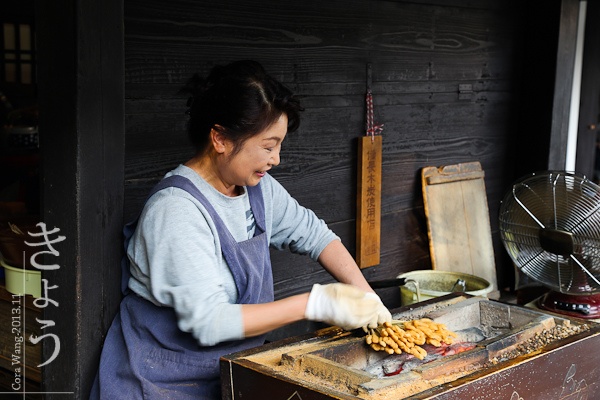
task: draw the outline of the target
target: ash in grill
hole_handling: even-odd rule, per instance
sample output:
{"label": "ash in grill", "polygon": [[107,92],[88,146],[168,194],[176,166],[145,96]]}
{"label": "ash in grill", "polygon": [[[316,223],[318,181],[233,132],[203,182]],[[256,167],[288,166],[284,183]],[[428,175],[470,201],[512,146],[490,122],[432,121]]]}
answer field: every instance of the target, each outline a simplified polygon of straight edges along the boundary
{"label": "ash in grill", "polygon": [[[425,347],[428,354],[423,361],[406,354],[394,355],[374,351],[366,345],[362,331],[344,332],[332,328],[310,337],[298,338],[270,344],[249,352],[224,359],[225,384],[224,389],[226,399],[242,398],[247,399],[260,398],[260,380],[268,381],[269,388],[281,388],[280,398],[288,398],[294,393],[305,393],[308,398],[362,399],[413,398],[460,399],[460,390],[464,391],[466,398],[472,398],[474,387],[478,390],[488,384],[496,395],[499,387],[509,390],[521,394],[521,398],[539,398],[540,390],[545,390],[549,397],[556,397],[550,382],[562,384],[561,367],[572,376],[573,366],[586,364],[583,370],[592,375],[588,381],[597,386],[600,368],[588,355],[600,347],[600,324],[552,315],[542,311],[506,304],[478,297],[454,294],[438,300],[415,304],[416,308],[393,315],[396,319],[405,320],[428,318],[443,324],[458,335],[453,344],[439,348]],[[525,397],[515,385],[530,367],[528,363],[544,363],[542,368],[538,364],[534,370],[558,368],[557,377],[549,382],[547,373],[539,388],[529,379],[520,390],[536,390],[534,397]],[[584,341],[595,342],[583,346],[581,351],[576,350]],[[498,387],[499,375],[508,380]],[[444,398],[449,390],[453,395]],[[543,357],[557,359],[550,362]]]}
{"label": "ash in grill", "polygon": [[539,350],[545,346],[555,342],[586,331],[590,329],[589,324],[575,325],[571,325],[570,321],[566,320],[563,325],[557,325],[550,329],[543,330],[542,332],[537,333],[531,338],[517,345],[517,347],[500,355],[500,357],[495,357],[490,360],[492,364],[511,359],[521,356],[526,355]]}

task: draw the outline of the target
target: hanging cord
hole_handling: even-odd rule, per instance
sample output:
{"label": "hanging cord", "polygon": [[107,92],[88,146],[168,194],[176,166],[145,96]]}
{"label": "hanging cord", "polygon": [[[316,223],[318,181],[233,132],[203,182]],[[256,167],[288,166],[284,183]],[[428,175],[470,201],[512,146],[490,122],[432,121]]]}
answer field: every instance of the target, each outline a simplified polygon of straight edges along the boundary
{"label": "hanging cord", "polygon": [[373,96],[370,88],[367,89],[366,98],[367,113],[366,118],[366,136],[371,135],[372,143],[374,140],[374,136],[382,133],[384,124],[375,125],[374,122],[373,100]]}

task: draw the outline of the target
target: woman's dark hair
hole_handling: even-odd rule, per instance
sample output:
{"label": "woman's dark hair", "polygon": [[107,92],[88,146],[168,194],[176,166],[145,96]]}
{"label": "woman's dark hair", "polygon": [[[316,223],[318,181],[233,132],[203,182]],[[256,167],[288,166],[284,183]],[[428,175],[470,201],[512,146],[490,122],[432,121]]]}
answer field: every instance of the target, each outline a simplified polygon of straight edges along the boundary
{"label": "woman's dark hair", "polygon": [[245,140],[263,131],[277,121],[282,114],[286,114],[288,118],[288,131],[293,133],[299,126],[299,112],[303,110],[298,100],[289,89],[266,73],[262,66],[257,62],[249,60],[242,60],[223,66],[215,66],[204,81],[196,74],[190,81],[187,87],[192,96],[189,101],[189,117],[188,132],[190,140],[198,152],[205,150],[208,144],[211,129],[215,129],[234,143],[234,153],[240,150]]}

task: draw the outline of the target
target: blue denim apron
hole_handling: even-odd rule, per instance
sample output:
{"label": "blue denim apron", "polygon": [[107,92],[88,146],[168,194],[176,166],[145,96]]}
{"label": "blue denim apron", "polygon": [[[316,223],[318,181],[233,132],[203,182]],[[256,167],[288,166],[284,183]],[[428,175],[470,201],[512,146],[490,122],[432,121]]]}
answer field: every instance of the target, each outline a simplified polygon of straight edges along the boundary
{"label": "blue denim apron", "polygon": [[[125,255],[122,265],[122,290],[126,295],[107,335],[101,357],[99,369],[90,398],[111,400],[122,399],[183,400],[190,399],[220,399],[219,358],[224,355],[264,344],[264,336],[254,337],[203,348],[192,335],[178,329],[176,315],[173,308],[157,306],[129,291],[127,284],[130,275],[128,259]],[[164,179],[155,186],[148,198],[158,191],[170,187],[177,187],[187,191],[206,208],[218,230],[222,253],[231,271],[237,288],[239,304],[253,304],[273,301],[273,281],[264,214],[264,204],[260,185],[247,188],[251,207],[256,223],[254,238],[237,243],[212,206],[191,181],[179,175],[174,175]],[[137,219],[124,227],[126,249],[137,224]]]}

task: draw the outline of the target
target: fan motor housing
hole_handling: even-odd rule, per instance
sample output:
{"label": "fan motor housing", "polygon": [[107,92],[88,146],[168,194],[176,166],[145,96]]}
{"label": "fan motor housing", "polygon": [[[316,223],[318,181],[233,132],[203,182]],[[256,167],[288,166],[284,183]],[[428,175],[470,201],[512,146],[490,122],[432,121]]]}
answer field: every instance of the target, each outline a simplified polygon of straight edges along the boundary
{"label": "fan motor housing", "polygon": [[557,255],[566,256],[573,254],[574,246],[573,234],[566,231],[548,228],[541,228],[539,231],[539,239],[541,248],[546,251]]}

